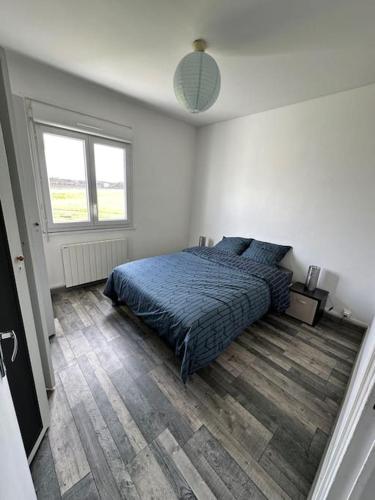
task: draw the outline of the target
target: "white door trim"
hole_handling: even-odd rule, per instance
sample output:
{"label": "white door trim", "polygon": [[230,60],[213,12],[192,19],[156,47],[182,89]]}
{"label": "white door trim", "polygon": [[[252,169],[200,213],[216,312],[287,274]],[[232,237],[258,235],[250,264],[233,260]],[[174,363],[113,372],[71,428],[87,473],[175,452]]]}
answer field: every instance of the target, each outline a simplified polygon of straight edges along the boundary
{"label": "white door trim", "polygon": [[[309,500],[324,500],[329,498],[329,494],[340,466],[346,453],[367,401],[375,384],[375,320],[373,320],[365,335],[358,355],[353,370],[342,406],[340,413],[338,418],[331,438],[320,466],[309,496]],[[357,476],[354,480],[351,490],[353,489]],[[364,465],[362,464],[355,464],[360,468]],[[343,496],[342,499],[349,498]]]}
{"label": "white door trim", "polygon": [[16,145],[16,153],[19,184],[19,189],[14,194],[16,202],[21,199],[26,223],[21,228],[21,236],[24,240],[25,257],[31,260],[26,267],[39,344],[41,358],[46,387],[49,391],[54,389],[55,379],[51,357],[49,337],[55,333],[55,329],[52,305],[49,286],[41,226],[37,226],[40,220],[37,194],[35,184],[35,168],[31,156],[27,118],[24,100],[17,96],[13,96],[12,103]]}

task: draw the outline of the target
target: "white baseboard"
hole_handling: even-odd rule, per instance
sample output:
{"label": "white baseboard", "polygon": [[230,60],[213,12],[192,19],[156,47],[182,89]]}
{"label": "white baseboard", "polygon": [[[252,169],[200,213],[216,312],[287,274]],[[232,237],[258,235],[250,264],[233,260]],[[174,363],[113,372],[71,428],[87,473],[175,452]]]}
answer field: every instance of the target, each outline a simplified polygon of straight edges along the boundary
{"label": "white baseboard", "polygon": [[325,314],[333,316],[334,318],[342,320],[345,323],[351,324],[367,329],[369,325],[362,321],[358,319],[352,317],[348,319],[343,319],[341,314],[337,311],[333,309],[331,310],[325,310]]}

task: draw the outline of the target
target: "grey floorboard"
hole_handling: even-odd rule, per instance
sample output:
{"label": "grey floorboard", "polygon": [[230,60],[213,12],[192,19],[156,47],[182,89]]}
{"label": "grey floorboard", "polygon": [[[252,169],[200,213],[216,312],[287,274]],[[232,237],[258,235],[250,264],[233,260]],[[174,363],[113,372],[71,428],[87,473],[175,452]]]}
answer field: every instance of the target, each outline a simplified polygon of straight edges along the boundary
{"label": "grey floorboard", "polygon": [[270,446],[274,448],[280,455],[284,457],[285,461],[289,464],[303,476],[307,481],[311,482],[313,481],[316,469],[316,465],[310,459],[308,451],[295,440],[293,430],[287,429],[281,426],[274,435],[270,442]]}
{"label": "grey floorboard", "polygon": [[96,485],[101,498],[104,500],[120,500],[121,496],[118,490],[113,476],[105,458],[103,451],[98,441],[98,438],[92,425],[83,403],[78,403],[72,410],[73,415],[87,458]]}
{"label": "grey floorboard", "polygon": [[192,436],[193,432],[184,416],[182,416],[160,390],[155,382],[147,375],[141,377],[136,380],[136,383],[149,403],[155,413],[163,424],[165,428],[169,428],[180,445],[182,445]]}
{"label": "grey floorboard", "polygon": [[54,463],[49,441],[47,433],[43,439],[39,449],[31,465],[32,476],[38,500],[59,500],[61,497],[60,489],[56,474]]}
{"label": "grey floorboard", "polygon": [[90,473],[82,479],[63,495],[62,500],[100,500],[100,498],[96,485],[94,481],[91,473]]}
{"label": "grey floorboard", "polygon": [[156,411],[152,407],[140,389],[131,378],[130,381],[127,376],[124,376],[123,370],[119,370],[114,373],[110,374],[110,378],[121,396],[124,402],[148,443],[151,443],[166,427],[165,419]]}
{"label": "grey floorboard", "polygon": [[178,498],[186,500],[196,500],[196,497],[191,488],[183,476],[177,468],[173,461],[171,457],[162,447],[157,440],[156,440],[151,443],[150,448],[153,453],[163,472],[166,477],[170,483]]}
{"label": "grey floorboard", "polygon": [[244,500],[252,498],[260,499],[264,500],[264,496],[252,482],[241,468],[230,455],[210,433],[203,425],[194,435],[188,443],[192,446],[198,447],[211,466],[220,477],[235,498],[240,500]]}
{"label": "grey floorboard", "polygon": [[91,365],[85,356],[79,359],[79,364],[82,372],[90,388],[94,398],[105,421],[115,443],[124,462],[124,463],[128,463],[135,457],[136,453],[129,440],[123,426],[119,420],[105,392],[98,381]]}

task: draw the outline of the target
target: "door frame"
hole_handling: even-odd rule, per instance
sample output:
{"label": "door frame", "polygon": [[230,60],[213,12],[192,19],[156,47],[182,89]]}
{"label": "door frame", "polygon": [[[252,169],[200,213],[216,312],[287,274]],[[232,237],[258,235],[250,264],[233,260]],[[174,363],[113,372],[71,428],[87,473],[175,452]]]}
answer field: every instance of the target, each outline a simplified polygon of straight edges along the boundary
{"label": "door frame", "polygon": [[46,431],[49,426],[50,420],[49,408],[38,343],[25,267],[24,263],[17,261],[16,256],[22,255],[22,249],[11,184],[8,164],[2,132],[0,125],[0,198],[2,206],[5,225],[18,297],[26,338],[34,381],[43,427],[41,433],[36,442],[28,458],[30,464]]}
{"label": "door frame", "polygon": [[[354,434],[359,427],[360,422],[366,411],[366,405],[375,386],[375,317],[365,334],[351,374],[346,393],[336,423],[322,459],[312,487],[309,494],[309,500],[342,499],[348,499],[354,489],[369,456],[362,456],[364,449],[358,454]],[[349,467],[345,460],[349,453],[352,457]]]}
{"label": "door frame", "polygon": [[24,208],[25,224],[20,225],[21,234],[27,264],[26,268],[31,296],[35,323],[37,329],[39,346],[45,382],[47,390],[53,390],[55,385],[55,378],[51,356],[49,338],[55,334],[55,328],[52,304],[49,285],[42,231],[40,223],[38,200],[35,184],[35,166],[32,160],[27,122],[27,113],[24,99],[13,94],[12,103],[16,145],[16,151],[19,185],[13,193],[16,203],[20,200]]}

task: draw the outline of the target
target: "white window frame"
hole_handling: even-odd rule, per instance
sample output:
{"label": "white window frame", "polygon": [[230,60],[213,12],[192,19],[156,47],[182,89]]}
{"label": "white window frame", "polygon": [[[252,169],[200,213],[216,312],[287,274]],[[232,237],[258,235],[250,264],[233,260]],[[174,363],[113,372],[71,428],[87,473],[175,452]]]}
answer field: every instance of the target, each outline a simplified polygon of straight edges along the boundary
{"label": "white window frame", "polygon": [[[132,204],[131,200],[132,188],[132,148],[130,143],[119,139],[111,139],[94,134],[82,132],[56,126],[38,123],[34,123],[36,135],[38,160],[40,174],[42,195],[46,219],[47,229],[48,233],[60,232],[66,232],[78,230],[111,229],[132,228]],[[47,133],[74,138],[84,141],[85,151],[88,209],[89,221],[58,223],[53,221],[53,216],[47,168],[45,158],[43,133]],[[94,148],[94,144],[102,144],[110,146],[121,147],[125,150],[125,160],[124,165],[125,177],[125,211],[127,215],[127,219],[115,220],[98,220],[98,211],[95,167]]]}

